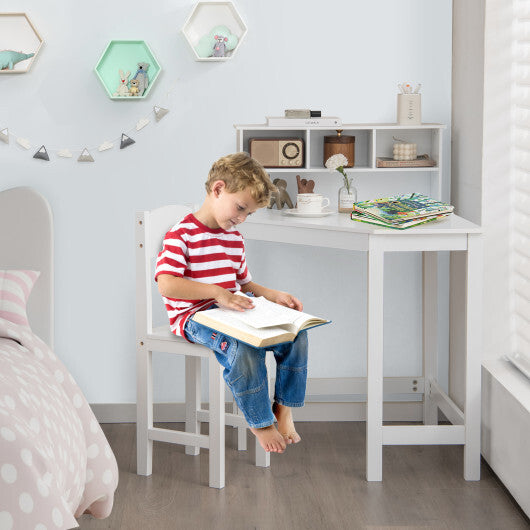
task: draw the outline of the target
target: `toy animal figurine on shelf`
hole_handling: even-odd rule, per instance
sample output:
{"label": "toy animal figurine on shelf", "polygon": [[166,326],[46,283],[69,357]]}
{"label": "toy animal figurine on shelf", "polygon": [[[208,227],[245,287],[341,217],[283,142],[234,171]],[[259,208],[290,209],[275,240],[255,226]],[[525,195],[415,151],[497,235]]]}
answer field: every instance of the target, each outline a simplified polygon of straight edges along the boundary
{"label": "toy animal figurine on shelf", "polygon": [[195,48],[196,53],[202,58],[215,57],[225,57],[226,53],[234,49],[238,43],[238,37],[230,32],[229,27],[220,25],[215,27],[207,34],[202,37],[201,38]]}
{"label": "toy animal figurine on shelf", "polygon": [[21,52],[17,52],[12,50],[4,50],[0,52],[0,70],[13,70],[15,65],[17,63],[30,58],[36,54],[32,53],[26,54]]}
{"label": "toy animal figurine on shelf", "polygon": [[148,76],[147,71],[150,65],[148,63],[140,62],[138,65],[138,69],[136,73],[132,79],[134,80],[138,79],[138,95],[141,96],[143,95],[149,84]]}
{"label": "toy animal figurine on shelf", "polygon": [[130,71],[125,72],[124,74],[123,70],[119,69],[120,83],[117,89],[112,96],[117,97],[129,97],[128,79],[130,75]]}
{"label": "toy animal figurine on shelf", "polygon": [[129,95],[132,96],[138,96],[139,94],[139,80],[137,79],[132,79],[130,82]]}
{"label": "toy animal figurine on shelf", "polygon": [[270,202],[268,208],[272,209],[275,204],[278,210],[281,210],[284,206],[286,204],[290,210],[293,208],[293,204],[290,198],[286,189],[287,187],[287,183],[284,179],[276,178],[273,182],[277,189],[277,190],[272,192]]}
{"label": "toy animal figurine on shelf", "polygon": [[313,193],[314,188],[315,184],[314,180],[310,180],[302,179],[301,180],[300,175],[296,175],[297,185],[299,194],[304,193]]}

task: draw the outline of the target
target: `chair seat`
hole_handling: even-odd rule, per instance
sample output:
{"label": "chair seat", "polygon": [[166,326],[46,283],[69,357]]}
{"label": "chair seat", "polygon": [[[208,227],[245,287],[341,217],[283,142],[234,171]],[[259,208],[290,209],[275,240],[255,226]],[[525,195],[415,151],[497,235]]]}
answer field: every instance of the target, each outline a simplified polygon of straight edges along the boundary
{"label": "chair seat", "polygon": [[[147,334],[147,340],[146,340],[148,348],[155,351],[162,351],[170,353],[183,354],[204,357],[209,357],[211,354],[211,350],[203,345],[191,343],[182,337],[178,336],[173,333],[168,325],[153,328],[152,332]],[[163,347],[163,350],[158,350],[156,346]]]}

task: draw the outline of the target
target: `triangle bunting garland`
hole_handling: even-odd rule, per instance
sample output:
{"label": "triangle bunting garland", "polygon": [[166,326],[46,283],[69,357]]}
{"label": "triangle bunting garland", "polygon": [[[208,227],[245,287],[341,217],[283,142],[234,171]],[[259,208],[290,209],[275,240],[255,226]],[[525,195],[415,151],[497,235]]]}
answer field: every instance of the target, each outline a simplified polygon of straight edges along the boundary
{"label": "triangle bunting garland", "polygon": [[161,120],[169,111],[168,109],[160,107],[155,105],[153,109],[154,109],[155,117],[157,122]]}
{"label": "triangle bunting garland", "polygon": [[[110,141],[105,141],[97,147],[86,147],[81,150],[77,149],[59,148],[50,147],[46,148],[44,144],[33,154],[33,158],[46,161],[50,161],[50,157],[49,152],[55,153],[57,157],[64,158],[74,158],[71,151],[81,153],[76,160],[79,162],[93,162],[95,161],[90,152],[96,149],[100,152],[113,149],[117,139]],[[127,134],[134,130],[139,131],[148,125],[152,119],[152,115],[149,117],[141,117],[135,124],[134,129],[122,133],[120,139],[120,151],[137,142]],[[26,150],[30,150],[33,146],[27,138],[20,137],[13,133],[10,133],[8,127],[0,128],[0,143],[10,144],[10,136],[16,139],[16,143]],[[169,113],[169,109],[154,104],[152,113],[153,113],[157,123]]]}
{"label": "triangle bunting garland", "polygon": [[46,149],[44,145],[42,145],[40,149],[33,155],[33,158],[48,161],[50,160]]}
{"label": "triangle bunting garland", "polygon": [[77,161],[80,162],[94,162],[94,160],[93,158],[90,154],[87,148],[84,148],[81,154],[78,158]]}
{"label": "triangle bunting garland", "polygon": [[120,149],[123,149],[135,143],[135,140],[134,140],[128,136],[126,134],[122,133],[120,147]]}
{"label": "triangle bunting garland", "polygon": [[20,138],[17,138],[17,143],[23,147],[24,149],[29,150],[31,146],[31,145],[27,139],[18,137]]}
{"label": "triangle bunting garland", "polygon": [[106,141],[104,143],[99,146],[98,151],[102,152],[103,151],[107,150],[112,149],[114,145],[112,142]]}
{"label": "triangle bunting garland", "polygon": [[149,120],[147,118],[143,118],[139,120],[136,125],[136,130],[138,131],[144,127],[149,123]]}

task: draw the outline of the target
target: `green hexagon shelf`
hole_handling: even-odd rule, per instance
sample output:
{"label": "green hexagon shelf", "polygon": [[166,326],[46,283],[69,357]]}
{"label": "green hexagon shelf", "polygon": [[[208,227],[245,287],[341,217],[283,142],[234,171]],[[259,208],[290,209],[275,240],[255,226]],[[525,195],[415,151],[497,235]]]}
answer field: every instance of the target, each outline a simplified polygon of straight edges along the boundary
{"label": "green hexagon shelf", "polygon": [[0,51],[0,74],[25,73],[29,71],[41,48],[43,43],[42,39],[26,13],[0,13]]}
{"label": "green hexagon shelf", "polygon": [[[159,75],[161,68],[153,53],[145,41],[139,40],[112,40],[107,46],[95,68],[95,72],[105,89],[109,97],[114,100],[137,100],[144,99],[149,94]],[[130,95],[130,80],[134,79],[139,69],[138,63],[146,63],[150,65],[147,71],[148,85],[142,95]],[[125,73],[130,72],[127,83],[122,83],[120,69]]]}

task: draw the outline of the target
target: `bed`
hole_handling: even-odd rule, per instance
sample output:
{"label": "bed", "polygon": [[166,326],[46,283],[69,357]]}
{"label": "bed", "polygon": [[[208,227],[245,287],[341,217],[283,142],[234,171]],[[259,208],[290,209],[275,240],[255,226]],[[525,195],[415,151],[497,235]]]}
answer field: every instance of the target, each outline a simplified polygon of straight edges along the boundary
{"label": "bed", "polygon": [[51,210],[46,200],[34,189],[21,187],[0,192],[0,530],[18,529],[33,530],[78,528],[76,518],[85,512],[102,519],[110,514],[118,481],[118,470],[115,457],[82,392],[71,375],[53,351],[53,228]]}

